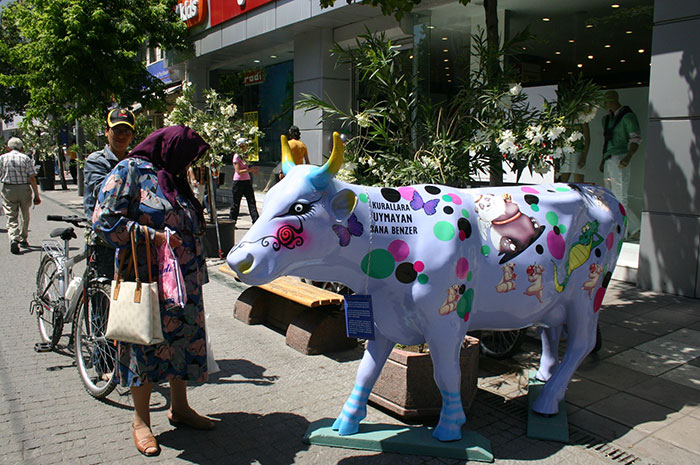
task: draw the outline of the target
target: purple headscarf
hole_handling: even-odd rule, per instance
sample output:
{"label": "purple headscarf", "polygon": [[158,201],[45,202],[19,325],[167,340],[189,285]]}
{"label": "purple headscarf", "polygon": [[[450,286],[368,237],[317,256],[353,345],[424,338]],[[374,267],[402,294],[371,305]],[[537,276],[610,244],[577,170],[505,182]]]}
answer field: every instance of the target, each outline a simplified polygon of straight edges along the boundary
{"label": "purple headscarf", "polygon": [[178,193],[188,198],[194,207],[203,227],[204,223],[203,207],[196,198],[187,180],[186,167],[201,158],[210,147],[197,132],[186,126],[171,126],[154,131],[140,143],[128,154],[128,158],[137,158],[149,161],[153,164],[157,172],[158,183],[165,196],[175,209],[180,207],[176,199]]}

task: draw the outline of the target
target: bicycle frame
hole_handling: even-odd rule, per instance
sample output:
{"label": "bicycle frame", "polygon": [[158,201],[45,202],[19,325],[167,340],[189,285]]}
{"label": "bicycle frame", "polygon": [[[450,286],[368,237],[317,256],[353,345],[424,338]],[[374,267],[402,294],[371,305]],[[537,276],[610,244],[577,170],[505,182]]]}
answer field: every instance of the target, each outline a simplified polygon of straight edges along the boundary
{"label": "bicycle frame", "polygon": [[[87,258],[89,251],[87,244],[83,251],[71,258],[70,255],[69,244],[70,240],[63,240],[64,244],[62,248],[58,241],[54,240],[46,240],[42,242],[42,251],[53,258],[57,266],[58,280],[58,289],[60,296],[60,311],[63,313],[64,321],[70,321],[77,307],[79,301],[78,297],[82,295],[87,275],[87,268],[81,281],[72,298],[66,303],[67,283],[69,283],[73,276],[72,270],[74,266]],[[39,297],[43,304],[46,292],[57,277],[53,277]]]}

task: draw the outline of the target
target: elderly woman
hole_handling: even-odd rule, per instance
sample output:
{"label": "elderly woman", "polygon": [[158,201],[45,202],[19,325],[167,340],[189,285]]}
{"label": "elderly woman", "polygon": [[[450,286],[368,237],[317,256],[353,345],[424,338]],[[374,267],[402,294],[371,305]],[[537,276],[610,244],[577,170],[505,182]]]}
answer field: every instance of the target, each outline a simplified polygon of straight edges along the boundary
{"label": "elderly woman", "polygon": [[[202,287],[208,280],[201,239],[205,225],[202,206],[194,195],[187,181],[187,169],[205,154],[209,147],[195,131],[182,125],[156,130],[142,142],[107,176],[98,197],[93,219],[93,228],[99,236],[118,249],[116,268],[121,260],[131,260],[130,231],[137,229],[139,262],[145,262],[144,229],[150,237],[152,245],[151,255],[156,256],[156,246],[162,245],[166,239],[165,226],[176,232],[169,240],[181,266],[188,298],[185,307],[166,308],[161,301],[161,320],[165,342],[151,346],[123,343],[118,344],[119,364],[116,375],[121,385],[130,388],[134,403],[133,436],[137,449],[146,456],[158,455],[160,449],[150,427],[149,404],[153,383],[170,382],[171,406],[167,416],[171,423],[204,430],[213,429],[214,423],[209,419],[200,415],[188,405],[186,382],[206,382],[208,376]],[[139,263],[139,276],[147,276],[146,263]],[[157,277],[157,260],[153,260],[153,275]]]}

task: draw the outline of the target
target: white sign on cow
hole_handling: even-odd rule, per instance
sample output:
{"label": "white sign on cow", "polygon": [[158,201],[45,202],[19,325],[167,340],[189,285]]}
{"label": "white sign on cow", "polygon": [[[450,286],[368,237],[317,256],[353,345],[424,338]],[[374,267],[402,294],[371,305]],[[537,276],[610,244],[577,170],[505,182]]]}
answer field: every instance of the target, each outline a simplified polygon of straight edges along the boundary
{"label": "white sign on cow", "polygon": [[[343,162],[343,145],[335,132],[333,153],[325,166],[294,165],[286,138],[282,137],[284,179],[268,192],[262,216],[227,256],[228,264],[246,284],[259,285],[288,274],[323,281],[339,281],[358,292],[371,294],[374,310],[375,340],[369,341],[352,391],[333,427],[341,434],[354,434],[365,416],[368,396],[395,342],[408,345],[428,342],[434,365],[434,377],[442,395],[443,407],[433,436],[442,441],[459,440],[465,419],[460,396],[459,350],[467,329],[514,329],[537,325],[542,328],[543,352],[536,378],[547,382],[532,408],[540,414],[555,414],[576,368],[594,347],[599,308],[619,254],[627,220],[623,206],[605,189],[587,185],[559,184],[476,189],[460,189],[430,184],[395,188],[366,187],[344,183],[334,178]],[[568,344],[561,362],[557,353],[562,326],[567,325]]]}

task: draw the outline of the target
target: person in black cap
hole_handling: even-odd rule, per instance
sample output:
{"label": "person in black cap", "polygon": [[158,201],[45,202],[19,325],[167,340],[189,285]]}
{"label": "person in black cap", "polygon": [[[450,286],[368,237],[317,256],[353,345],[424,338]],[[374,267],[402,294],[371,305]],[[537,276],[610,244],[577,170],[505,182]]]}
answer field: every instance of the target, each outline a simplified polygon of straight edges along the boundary
{"label": "person in black cap", "polygon": [[[106,122],[105,135],[108,142],[102,150],[95,151],[88,156],[84,165],[84,197],[83,202],[85,217],[91,222],[98,194],[104,179],[112,170],[117,163],[126,157],[127,151],[134,138],[134,133],[135,118],[132,112],[123,108],[114,108],[108,114]],[[100,243],[95,243],[95,253],[98,275],[111,278],[114,274],[114,249]]]}

